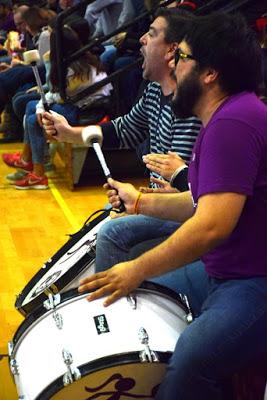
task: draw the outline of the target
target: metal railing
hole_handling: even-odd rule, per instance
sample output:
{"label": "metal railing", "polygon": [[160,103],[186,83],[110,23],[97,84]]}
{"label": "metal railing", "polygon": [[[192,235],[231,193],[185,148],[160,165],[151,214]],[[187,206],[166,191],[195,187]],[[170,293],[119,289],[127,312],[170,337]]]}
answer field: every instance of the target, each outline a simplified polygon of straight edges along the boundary
{"label": "metal railing", "polygon": [[[67,18],[83,8],[85,4],[89,5],[96,0],[82,0],[80,3],[73,7],[60,13],[57,17],[56,24],[56,35],[57,57],[57,65],[59,88],[60,96],[66,101],[75,102],[95,92],[100,88],[109,83],[112,83],[114,87],[115,103],[118,104],[118,99],[115,98],[118,94],[117,83],[121,76],[127,73],[131,69],[139,65],[141,65],[142,57],[138,57],[135,61],[124,67],[108,75],[108,77],[94,84],[80,92],[76,95],[70,98],[66,94],[66,76],[67,69],[71,62],[79,58],[80,56],[94,47],[105,42],[117,34],[126,30],[131,27],[136,23],[148,17],[153,15],[158,7],[156,7],[151,10],[146,12],[135,18],[130,22],[123,25],[119,28],[107,35],[91,39],[88,44],[84,46],[80,49],[67,57],[64,57],[63,52],[63,45],[62,28]],[[173,0],[166,0],[160,6],[166,6],[173,2]]]}

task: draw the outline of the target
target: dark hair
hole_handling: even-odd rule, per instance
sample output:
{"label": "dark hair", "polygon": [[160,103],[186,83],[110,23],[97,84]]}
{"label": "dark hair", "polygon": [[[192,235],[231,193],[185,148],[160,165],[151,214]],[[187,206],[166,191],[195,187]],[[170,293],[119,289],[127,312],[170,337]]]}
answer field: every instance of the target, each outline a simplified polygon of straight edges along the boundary
{"label": "dark hair", "polygon": [[40,32],[42,27],[47,26],[47,25],[52,18],[56,15],[53,11],[35,6],[32,6],[24,12],[23,11],[22,17],[23,21],[25,21],[32,31],[36,33]]}
{"label": "dark hair", "polygon": [[191,23],[191,28],[186,34],[184,39],[191,49],[193,55],[197,62],[200,71],[207,68],[214,68],[218,73],[218,77],[221,88],[228,94],[235,94],[243,91],[258,92],[259,86],[262,81],[262,58],[261,49],[255,33],[247,24],[244,18],[240,14],[231,15],[223,13],[215,13],[208,16],[198,17]]}
{"label": "dark hair", "polygon": [[[92,66],[96,68],[97,72],[101,71],[103,69],[99,60],[96,56],[87,51],[76,60],[71,62],[69,66],[74,72],[75,76],[82,80],[90,79],[91,69]],[[62,29],[62,36],[63,40],[62,43],[63,55],[64,59],[79,50],[83,47],[83,43],[78,34],[72,27],[68,25],[64,25]],[[56,34],[53,29],[50,36],[50,73],[49,78],[54,92],[59,90],[58,72],[57,61],[57,51]],[[75,21],[75,25],[78,31],[77,25],[77,21]]]}
{"label": "dark hair", "polygon": [[186,33],[190,26],[190,22],[196,17],[190,13],[186,11],[173,8],[160,7],[155,14],[155,18],[162,17],[167,21],[167,27],[165,31],[165,39],[166,43],[170,43],[179,42],[183,39]]}

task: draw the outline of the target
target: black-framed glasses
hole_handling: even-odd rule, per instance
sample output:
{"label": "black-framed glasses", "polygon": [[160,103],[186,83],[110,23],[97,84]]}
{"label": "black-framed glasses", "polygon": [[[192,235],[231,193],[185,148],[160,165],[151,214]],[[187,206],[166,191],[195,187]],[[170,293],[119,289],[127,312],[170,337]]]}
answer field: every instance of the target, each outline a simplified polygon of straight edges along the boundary
{"label": "black-framed glasses", "polygon": [[184,59],[189,59],[193,60],[196,59],[192,56],[194,55],[187,54],[181,51],[181,49],[177,48],[175,51],[174,55],[175,67],[178,63],[179,59],[186,60]]}

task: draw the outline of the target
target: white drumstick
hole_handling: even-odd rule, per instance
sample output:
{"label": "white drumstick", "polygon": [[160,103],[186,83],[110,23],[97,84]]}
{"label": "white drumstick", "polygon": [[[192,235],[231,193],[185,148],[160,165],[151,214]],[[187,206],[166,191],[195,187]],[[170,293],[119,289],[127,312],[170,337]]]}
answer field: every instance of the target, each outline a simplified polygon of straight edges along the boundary
{"label": "white drumstick", "polygon": [[[89,126],[82,129],[82,137],[84,144],[93,147],[105,175],[106,179],[111,178],[111,174],[109,169],[107,166],[103,153],[101,149],[101,145],[103,140],[102,130],[100,126]],[[125,207],[122,201],[121,200],[121,204],[119,208],[119,212],[121,212],[125,211]]]}
{"label": "white drumstick", "polygon": [[107,166],[101,147],[103,139],[102,130],[100,126],[88,126],[82,129],[82,139],[85,145],[87,145],[94,148],[96,154],[104,173],[107,179],[112,176]]}
{"label": "white drumstick", "polygon": [[40,55],[38,51],[39,50],[31,50],[23,53],[23,58],[26,64],[27,64],[31,65],[40,94],[43,105],[45,111],[49,111],[49,107],[45,97],[45,95],[40,77],[37,65],[37,62],[40,61]]}

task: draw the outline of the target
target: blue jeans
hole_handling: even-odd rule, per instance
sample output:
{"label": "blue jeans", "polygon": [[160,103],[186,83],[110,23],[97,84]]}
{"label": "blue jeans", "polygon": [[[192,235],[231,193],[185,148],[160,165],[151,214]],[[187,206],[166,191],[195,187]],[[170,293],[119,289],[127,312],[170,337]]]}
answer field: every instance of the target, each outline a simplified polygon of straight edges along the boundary
{"label": "blue jeans", "polygon": [[99,231],[97,236],[96,253],[96,271],[102,271],[120,262],[129,260],[129,253],[132,247],[146,240],[171,235],[179,226],[178,222],[168,221],[143,215],[131,215],[113,219],[104,224]]}
{"label": "blue jeans", "polygon": [[[267,326],[267,277],[257,277],[259,278],[237,279],[227,280],[209,279],[209,289],[206,299],[202,305],[201,314],[184,331],[179,338],[174,352],[167,368],[166,374],[155,398],[157,400],[223,400],[222,387],[222,381],[240,370],[267,359],[267,342],[266,338]],[[205,291],[204,287],[203,296]]]}
{"label": "blue jeans", "polygon": [[[223,381],[239,370],[248,367],[258,360],[267,360],[267,277],[243,279],[221,280],[209,278],[201,262],[197,261],[184,267],[155,278],[151,279],[180,293],[186,294],[194,314],[196,317],[180,336],[166,371],[166,374],[156,396],[156,400],[223,400]],[[110,221],[103,225],[98,234],[96,258],[96,271],[104,270],[119,262],[129,260],[132,247],[149,238],[158,238],[170,235],[180,226],[176,223],[139,215],[119,218]]]}
{"label": "blue jeans", "polygon": [[[6,104],[24,84],[29,83],[33,86],[36,84],[35,81],[34,74],[30,66],[20,65],[11,68],[6,71],[0,72],[0,112],[3,110]],[[44,66],[40,66],[42,67],[38,67],[39,73],[42,81],[46,80],[45,79],[45,71]]]}
{"label": "blue jeans", "polygon": [[26,111],[26,107],[29,102],[35,100],[39,100],[40,98],[40,94],[36,91],[37,92],[26,93],[26,91],[19,91],[13,96],[12,101],[12,103],[13,109],[16,115],[21,122],[22,122]]}
{"label": "blue jeans", "polygon": [[[45,155],[46,143],[46,138],[44,134],[43,130],[39,125],[37,121],[36,114],[36,105],[38,101],[31,101],[27,104],[26,109],[24,127],[24,143],[29,144],[31,148],[32,154],[32,160],[33,164],[43,164]],[[74,125],[77,122],[79,109],[71,104],[51,104],[50,109],[66,117],[69,123]]]}
{"label": "blue jeans", "polygon": [[[178,222],[169,221],[142,215],[130,215],[132,216],[123,217],[111,220],[104,224],[99,231],[97,236],[96,251],[96,272],[103,271],[116,264],[136,257],[132,256],[132,248],[148,239],[158,239],[158,243],[172,234],[179,226]],[[194,315],[200,314],[200,306],[204,300],[202,292],[204,286],[207,290],[208,280],[202,261],[197,261],[182,268],[178,269],[157,277],[151,278],[150,281],[158,283],[171,289],[179,294],[184,294],[191,298],[190,305]],[[192,281],[192,276],[198,277]]]}

